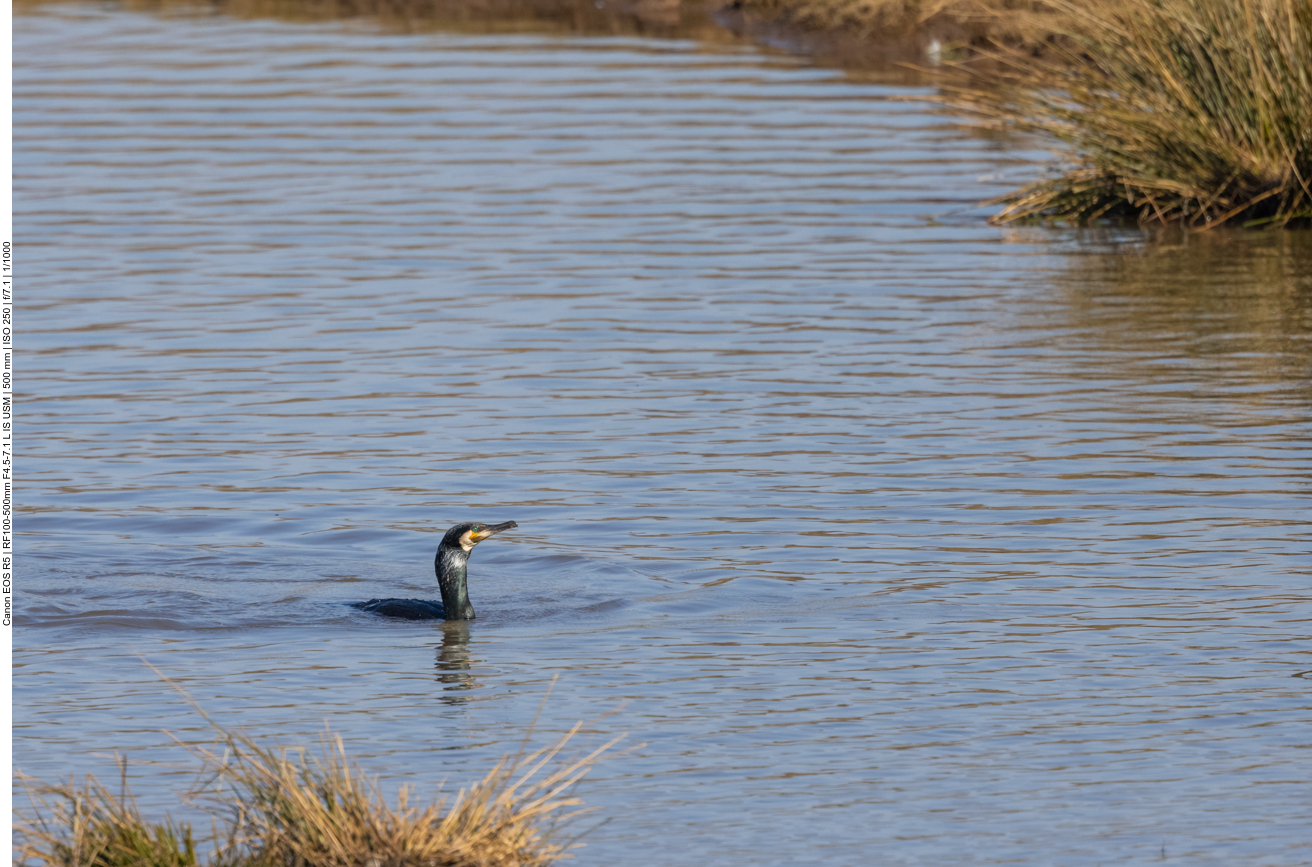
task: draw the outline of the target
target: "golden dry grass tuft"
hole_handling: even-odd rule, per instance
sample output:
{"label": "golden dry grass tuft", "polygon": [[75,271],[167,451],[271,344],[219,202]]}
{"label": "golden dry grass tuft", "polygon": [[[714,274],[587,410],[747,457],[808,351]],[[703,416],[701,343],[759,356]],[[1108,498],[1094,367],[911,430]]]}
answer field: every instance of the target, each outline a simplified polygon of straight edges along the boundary
{"label": "golden dry grass tuft", "polygon": [[550,864],[565,854],[566,846],[558,837],[563,824],[578,816],[581,801],[568,793],[611,743],[572,763],[558,764],[559,753],[578,730],[579,725],[553,746],[498,763],[479,783],[460,791],[449,810],[441,800],[414,808],[407,788],[398,792],[396,808],[389,805],[376,784],[348,762],[340,738],[326,738],[320,756],[294,760],[288,751],[263,748],[244,738],[230,739],[223,754],[204,750],[201,757],[229,788],[232,812],[232,845],[246,853],[239,861],[252,867],[307,864],[319,867],[526,867]]}
{"label": "golden dry grass tuft", "polygon": [[1068,166],[1061,177],[1038,182],[998,200],[1006,208],[995,220],[1052,219],[1084,224],[1107,218],[1203,229],[1225,224],[1282,226],[1312,220],[1312,4],[1305,0],[1121,0],[1106,4],[1052,0],[1068,21],[1061,36],[1042,57],[1016,52],[1001,55],[1011,70],[1004,88],[956,89],[949,102],[993,123],[1052,136],[1068,145]]}
{"label": "golden dry grass tuft", "polygon": [[15,816],[15,848],[21,863],[42,863],[52,865],[83,865],[99,867],[195,867],[197,860],[190,827],[169,822],[153,825],[145,821],[124,785],[122,795],[116,796],[90,775],[80,789],[74,780],[64,785],[42,786],[20,773],[19,779],[26,787],[34,806],[31,817]]}
{"label": "golden dry grass tuft", "polygon": [[[247,736],[221,730],[221,748],[192,748],[208,770],[209,805],[226,820],[226,830],[216,838],[212,867],[543,867],[569,857],[570,840],[561,838],[565,828],[585,811],[571,790],[615,740],[574,761],[561,760],[561,752],[580,729],[581,723],[553,745],[500,761],[481,781],[459,792],[449,809],[442,799],[412,807],[410,791],[402,787],[392,807],[376,782],[348,760],[340,737],[325,736],[319,756],[307,756],[305,751],[262,746]],[[33,800],[32,815],[17,817],[15,848],[22,864],[58,867],[194,867],[198,862],[190,828],[168,820],[162,825],[146,823],[127,793],[117,797],[90,776],[85,785],[42,786],[24,778]]]}

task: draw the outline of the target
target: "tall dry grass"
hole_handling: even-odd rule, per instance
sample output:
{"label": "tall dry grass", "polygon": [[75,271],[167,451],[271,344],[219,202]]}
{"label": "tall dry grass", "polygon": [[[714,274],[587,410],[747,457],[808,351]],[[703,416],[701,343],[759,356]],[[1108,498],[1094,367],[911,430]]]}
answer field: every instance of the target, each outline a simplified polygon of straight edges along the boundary
{"label": "tall dry grass", "polygon": [[[582,727],[581,723],[553,745],[502,760],[483,779],[458,793],[449,809],[443,799],[412,807],[410,790],[401,787],[393,807],[383,795],[379,783],[349,761],[340,738],[326,735],[319,756],[284,748],[262,746],[247,736],[221,730],[221,748],[192,748],[208,770],[208,806],[224,820],[224,831],[216,835],[212,867],[543,867],[568,857],[572,841],[562,833],[585,811],[571,790],[615,740],[574,761],[562,761],[561,752]],[[168,820],[163,824],[147,823],[126,791],[118,797],[90,776],[84,785],[43,786],[24,777],[33,804],[29,815],[15,817],[15,848],[21,864],[57,867],[195,867],[198,862],[190,828]]]}
{"label": "tall dry grass", "polygon": [[1204,229],[1228,223],[1281,226],[1312,219],[1312,3],[1307,0],[1117,0],[1105,3],[1050,0],[1067,22],[1042,58],[1014,52],[1002,55],[1010,70],[1006,88],[955,89],[952,103],[996,123],[1051,136],[1069,145],[1061,177],[1040,181],[997,201],[1005,206],[996,221],[1040,218],[1085,223],[1110,217]]}
{"label": "tall dry grass", "polygon": [[72,780],[65,785],[42,786],[20,773],[19,780],[26,787],[34,808],[28,816],[15,815],[15,849],[21,863],[98,867],[194,867],[198,864],[191,827],[168,822],[153,825],[145,820],[124,785],[117,796],[93,777],[88,777],[81,788]]}
{"label": "tall dry grass", "polygon": [[288,751],[263,748],[244,737],[229,738],[222,753],[206,749],[200,755],[216,777],[228,786],[227,804],[232,811],[229,850],[238,852],[236,863],[258,867],[313,865],[320,867],[410,867],[535,867],[559,861],[568,848],[559,831],[579,813],[580,800],[568,793],[611,743],[576,761],[557,764],[560,751],[579,730],[581,723],[555,745],[499,762],[480,782],[461,790],[448,810],[440,799],[419,807],[410,806],[410,790],[399,790],[394,808],[386,802],[376,781],[349,764],[340,738],[326,738],[319,756],[293,759]]}

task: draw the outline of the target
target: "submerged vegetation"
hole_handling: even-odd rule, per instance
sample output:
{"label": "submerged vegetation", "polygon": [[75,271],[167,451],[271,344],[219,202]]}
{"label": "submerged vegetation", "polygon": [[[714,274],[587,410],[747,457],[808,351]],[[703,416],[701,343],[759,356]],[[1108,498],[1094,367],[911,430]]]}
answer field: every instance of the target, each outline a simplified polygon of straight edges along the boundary
{"label": "submerged vegetation", "polygon": [[[320,756],[307,758],[303,752],[262,746],[247,736],[220,730],[222,749],[193,749],[208,771],[208,805],[226,827],[216,835],[209,864],[218,867],[542,867],[569,856],[570,842],[560,840],[562,828],[584,811],[570,790],[614,741],[573,762],[561,761],[559,755],[581,724],[554,745],[500,761],[481,781],[459,792],[449,810],[441,799],[420,807],[410,806],[408,789],[399,790],[395,807],[388,804],[377,783],[347,759],[340,737],[325,737]],[[21,864],[57,867],[195,867],[200,864],[190,826],[167,820],[162,825],[146,822],[126,789],[118,796],[89,776],[85,784],[43,786],[24,778],[34,805],[30,816],[15,818],[15,849]]]}

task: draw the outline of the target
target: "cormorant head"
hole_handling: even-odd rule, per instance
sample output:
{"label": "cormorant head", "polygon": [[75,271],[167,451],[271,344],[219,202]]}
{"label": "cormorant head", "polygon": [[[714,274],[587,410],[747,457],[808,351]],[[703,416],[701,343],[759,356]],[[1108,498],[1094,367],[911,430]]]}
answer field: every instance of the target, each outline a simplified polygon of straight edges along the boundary
{"label": "cormorant head", "polygon": [[495,525],[488,525],[477,522],[462,523],[453,527],[446,532],[441,543],[441,548],[457,548],[468,554],[476,544],[500,532],[518,527],[517,522],[509,521]]}

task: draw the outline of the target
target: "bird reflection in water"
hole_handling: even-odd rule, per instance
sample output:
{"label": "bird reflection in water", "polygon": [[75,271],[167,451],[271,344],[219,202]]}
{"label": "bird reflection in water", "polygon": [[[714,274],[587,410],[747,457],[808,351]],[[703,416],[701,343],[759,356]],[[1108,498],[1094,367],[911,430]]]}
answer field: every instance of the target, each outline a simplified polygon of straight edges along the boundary
{"label": "bird reflection in water", "polygon": [[[471,663],[469,644],[470,631],[468,621],[447,621],[441,625],[442,641],[438,649],[435,665],[437,672],[437,680],[444,685],[443,692],[474,690],[479,687],[476,677],[470,673]],[[469,701],[469,697],[458,695],[442,695],[441,700],[449,704],[463,704]]]}

